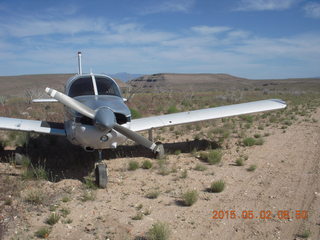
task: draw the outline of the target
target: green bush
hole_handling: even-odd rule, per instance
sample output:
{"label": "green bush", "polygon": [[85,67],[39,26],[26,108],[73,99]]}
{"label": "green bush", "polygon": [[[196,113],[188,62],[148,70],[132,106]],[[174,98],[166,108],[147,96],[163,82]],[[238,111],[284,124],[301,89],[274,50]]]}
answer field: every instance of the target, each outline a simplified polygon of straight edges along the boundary
{"label": "green bush", "polygon": [[148,192],[146,195],[147,198],[151,199],[155,199],[160,195],[160,191],[156,190],[151,190],[153,191]]}
{"label": "green bush", "polygon": [[248,137],[249,138],[245,138],[243,141],[243,144],[246,146],[251,146],[255,145],[256,141],[254,138]]}
{"label": "green bush", "polygon": [[142,164],[141,168],[142,167],[144,169],[151,169],[153,165],[151,161],[149,160],[145,160]]}
{"label": "green bush", "polygon": [[49,235],[51,230],[49,229],[51,228],[45,227],[41,227],[40,229],[35,232],[35,236],[39,238],[44,238],[42,239],[47,238],[48,238]]}
{"label": "green bush", "polygon": [[136,161],[131,160],[129,163],[128,170],[132,171],[135,170],[139,168],[139,163]]}
{"label": "green bush", "polygon": [[60,215],[56,213],[51,213],[49,217],[47,218],[46,223],[50,225],[54,225],[55,224],[59,221],[60,217]]}
{"label": "green bush", "polygon": [[186,192],[182,195],[182,201],[185,206],[192,206],[198,199],[198,192],[195,190],[190,190]]}
{"label": "green bush", "polygon": [[208,155],[208,157],[207,162],[211,165],[220,163],[220,162],[222,158],[222,151],[218,150],[211,150]]}
{"label": "green bush", "polygon": [[167,114],[176,113],[178,112],[178,110],[175,105],[172,105],[168,108],[167,113]]}
{"label": "green bush", "polygon": [[218,193],[223,191],[225,187],[225,182],[223,180],[219,180],[214,182],[213,182],[210,187],[209,190],[209,191],[214,193]]}
{"label": "green bush", "polygon": [[235,163],[237,166],[243,166],[244,165],[244,161],[243,158],[238,158]]}
{"label": "green bush", "polygon": [[250,167],[246,170],[249,171],[255,171],[257,167],[255,164],[254,164],[250,165]]}
{"label": "green bush", "polygon": [[170,230],[167,224],[166,223],[158,222],[154,224],[153,224],[151,228],[149,230],[146,235],[147,239],[148,240],[168,240],[170,235]]}

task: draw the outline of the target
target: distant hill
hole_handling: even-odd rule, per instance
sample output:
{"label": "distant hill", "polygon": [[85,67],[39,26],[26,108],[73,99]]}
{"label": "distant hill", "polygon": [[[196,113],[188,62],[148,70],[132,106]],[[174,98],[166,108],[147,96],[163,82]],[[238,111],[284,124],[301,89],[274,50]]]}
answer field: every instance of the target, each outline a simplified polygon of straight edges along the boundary
{"label": "distant hill", "polygon": [[276,88],[279,90],[320,90],[320,79],[318,78],[281,79],[259,80],[253,80],[234,76],[227,74],[186,74],[164,73],[157,73],[159,74],[145,75],[137,78],[128,82],[131,86],[148,89],[158,89],[160,88],[182,90],[190,89],[203,91],[218,90],[232,90],[237,89],[241,90],[246,89],[272,89]]}
{"label": "distant hill", "polygon": [[120,73],[111,74],[107,74],[113,78],[115,78],[119,79],[124,82],[127,82],[131,80],[139,77],[145,75],[143,74],[132,74],[124,72],[120,72]]}
{"label": "distant hill", "polygon": [[[207,91],[218,90],[225,91],[238,89],[243,90],[257,89],[264,90],[279,90],[302,91],[307,90],[320,91],[320,78],[292,79],[251,80],[226,74],[184,74],[162,73],[147,75],[141,76],[126,83],[122,81],[117,77],[114,78],[120,87],[124,88],[129,85],[147,90],[165,91],[169,89],[186,91],[190,90],[195,91]],[[44,89],[48,87],[54,88],[62,91],[66,82],[73,74],[40,74],[38,75],[4,76],[0,78],[0,95],[23,95],[27,89]]]}
{"label": "distant hill", "polygon": [[[70,77],[74,76],[74,74],[40,74],[36,75],[31,75],[9,76],[0,76],[0,95],[23,95],[26,89],[39,89],[43,88],[43,92],[46,87],[53,88],[59,90],[64,90],[64,86],[66,82]],[[124,87],[127,85],[120,80],[116,78],[114,78],[120,87]]]}

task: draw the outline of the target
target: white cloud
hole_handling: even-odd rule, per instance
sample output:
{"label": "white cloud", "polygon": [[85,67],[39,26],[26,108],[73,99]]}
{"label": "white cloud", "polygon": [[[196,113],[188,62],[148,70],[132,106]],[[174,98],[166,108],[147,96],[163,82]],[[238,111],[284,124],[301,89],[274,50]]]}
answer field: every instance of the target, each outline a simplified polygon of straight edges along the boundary
{"label": "white cloud", "polygon": [[[81,19],[69,18],[64,21],[60,20],[44,20],[32,18],[28,23],[0,23],[0,27],[4,25],[7,33],[0,42],[0,54],[4,56],[0,63],[0,75],[9,74],[13,70],[15,74],[32,73],[76,72],[76,50],[82,50],[84,54],[84,66],[88,71],[91,66],[95,72],[119,72],[123,71],[148,73],[163,72],[223,72],[245,77],[257,78],[276,77],[290,77],[287,75],[298,77],[311,76],[307,74],[319,75],[318,66],[320,59],[320,34],[305,35],[277,38],[263,38],[245,30],[227,26],[195,26],[175,32],[147,28],[142,24],[135,22],[124,23],[100,22],[93,19]],[[30,68],[24,68],[22,61]],[[19,63],[16,59],[23,59]]]}
{"label": "white cloud", "polygon": [[151,14],[159,13],[164,12],[181,12],[185,13],[189,12],[194,5],[195,4],[195,0],[167,0],[165,1],[157,1],[151,5],[147,6],[146,7],[141,9],[140,13],[144,15]]}
{"label": "white cloud", "polygon": [[307,3],[304,8],[305,11],[307,16],[313,18],[320,18],[320,3],[312,2],[308,3]]}
{"label": "white cloud", "polygon": [[80,18],[73,18],[61,20],[45,20],[33,18],[27,18],[23,19],[20,19],[19,22],[11,23],[0,23],[3,32],[4,30],[10,35],[16,37],[25,37],[45,35],[54,34],[74,34],[84,32],[99,32],[104,31],[105,25],[103,22],[90,19]]}
{"label": "white cloud", "polygon": [[283,10],[288,9],[294,5],[297,1],[298,0],[242,0],[239,2],[239,6],[234,10],[243,11],[256,11],[275,10]]}
{"label": "white cloud", "polygon": [[195,26],[191,28],[194,32],[206,35],[212,34],[216,34],[224,32],[231,30],[231,28],[230,27],[222,26],[206,26],[202,25],[204,26]]}

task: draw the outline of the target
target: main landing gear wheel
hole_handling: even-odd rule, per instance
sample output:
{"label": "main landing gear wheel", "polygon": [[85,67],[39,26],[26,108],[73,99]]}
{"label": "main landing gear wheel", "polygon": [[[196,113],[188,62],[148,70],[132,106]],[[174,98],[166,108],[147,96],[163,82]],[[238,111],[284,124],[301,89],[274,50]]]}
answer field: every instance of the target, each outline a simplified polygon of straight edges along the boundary
{"label": "main landing gear wheel", "polygon": [[161,142],[157,142],[156,144],[157,146],[155,150],[155,157],[156,159],[160,159],[164,158],[165,154],[164,147],[162,143]]}
{"label": "main landing gear wheel", "polygon": [[96,184],[101,188],[106,188],[108,180],[107,167],[106,165],[102,163],[98,163],[96,166],[95,171]]}

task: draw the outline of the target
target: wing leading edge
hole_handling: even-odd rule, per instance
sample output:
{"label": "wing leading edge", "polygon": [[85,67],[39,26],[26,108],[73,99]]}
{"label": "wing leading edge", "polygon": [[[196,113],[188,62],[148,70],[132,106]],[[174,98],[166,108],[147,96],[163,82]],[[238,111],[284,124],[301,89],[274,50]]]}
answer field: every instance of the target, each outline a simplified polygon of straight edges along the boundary
{"label": "wing leading edge", "polygon": [[139,131],[168,126],[190,123],[220,118],[235,116],[240,115],[274,110],[283,109],[287,106],[285,102],[281,100],[277,99],[270,99],[268,100],[263,100],[245,103],[223,106],[212,108],[197,110],[186,112],[176,113],[159,116],[155,116],[137,119],[132,120],[130,125],[130,129],[134,131]]}
{"label": "wing leading edge", "polygon": [[62,123],[55,123],[43,121],[31,120],[20,119],[12,118],[0,117],[0,129],[7,130],[14,130],[19,131],[34,132],[47,134],[63,136],[66,136],[66,131],[65,133],[64,127]]}

